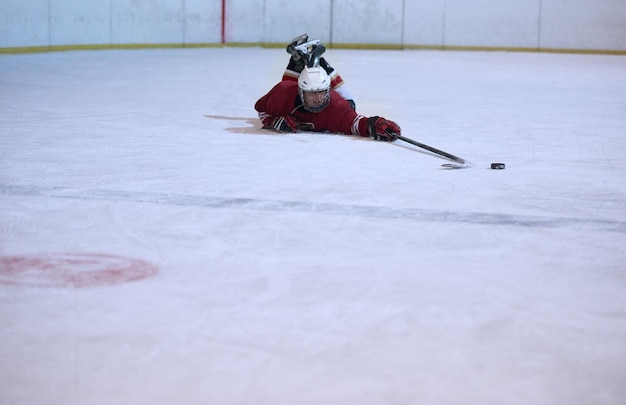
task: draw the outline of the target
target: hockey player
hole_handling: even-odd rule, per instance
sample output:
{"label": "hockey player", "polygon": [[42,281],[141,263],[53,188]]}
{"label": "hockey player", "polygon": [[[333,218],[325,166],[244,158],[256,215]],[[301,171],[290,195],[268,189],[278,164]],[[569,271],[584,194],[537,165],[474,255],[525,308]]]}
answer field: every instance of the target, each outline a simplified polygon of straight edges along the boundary
{"label": "hockey player", "polygon": [[316,66],[303,66],[297,81],[289,80],[283,80],[275,86],[254,104],[264,128],[273,129],[279,132],[290,133],[296,132],[300,129],[310,131],[323,131],[335,133],[367,136],[380,141],[394,141],[401,131],[400,127],[394,122],[378,116],[366,117],[356,112],[351,106],[349,102],[336,91],[331,89],[332,79],[322,67]]}
{"label": "hockey player", "polygon": [[354,110],[356,107],[355,99],[342,78],[328,62],[321,56],[325,51],[325,46],[318,40],[308,41],[308,34],[302,34],[292,40],[286,49],[291,56],[287,66],[283,74],[282,80],[288,80],[297,81],[307,61],[308,56],[309,62],[313,63],[312,58],[318,58],[318,65],[324,69],[331,79],[331,89],[337,91],[343,98],[347,100]]}

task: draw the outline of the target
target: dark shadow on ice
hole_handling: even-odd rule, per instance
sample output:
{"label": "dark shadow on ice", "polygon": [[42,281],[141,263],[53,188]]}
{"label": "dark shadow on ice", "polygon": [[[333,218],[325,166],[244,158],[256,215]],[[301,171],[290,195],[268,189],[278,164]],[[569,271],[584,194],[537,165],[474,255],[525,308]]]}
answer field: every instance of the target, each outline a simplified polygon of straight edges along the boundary
{"label": "dark shadow on ice", "polygon": [[[270,135],[289,135],[289,133],[279,133],[270,128],[263,128],[259,119],[260,118],[238,117],[215,115],[204,115],[204,117],[211,119],[244,122],[249,125],[243,126],[231,127],[225,128],[228,132],[239,134],[246,134],[257,135],[261,134]],[[324,131],[309,131],[301,128],[298,132],[301,133],[309,133],[317,135],[323,134],[332,135],[337,135]],[[365,137],[353,136],[356,139],[370,139]]]}
{"label": "dark shadow on ice", "polygon": [[262,127],[260,122],[258,118],[240,117],[236,117],[217,115],[204,115],[205,118],[214,119],[240,122],[247,124],[244,126],[237,126],[225,128],[228,132],[239,134],[252,134],[256,135],[261,134],[265,134],[267,133]]}
{"label": "dark shadow on ice", "polygon": [[537,228],[561,228],[566,227],[583,228],[590,230],[626,233],[626,222],[618,220],[605,220],[589,218],[579,218],[479,212],[464,212],[415,208],[371,206],[331,203],[321,203],[302,201],[282,201],[278,200],[179,194],[99,189],[76,189],[49,186],[0,184],[0,194],[9,195],[88,200],[143,203],[177,206],[190,206],[214,209],[239,209],[259,211],[307,213],[325,215],[356,216],[371,218],[449,223],[461,223],[481,225],[515,226]]}

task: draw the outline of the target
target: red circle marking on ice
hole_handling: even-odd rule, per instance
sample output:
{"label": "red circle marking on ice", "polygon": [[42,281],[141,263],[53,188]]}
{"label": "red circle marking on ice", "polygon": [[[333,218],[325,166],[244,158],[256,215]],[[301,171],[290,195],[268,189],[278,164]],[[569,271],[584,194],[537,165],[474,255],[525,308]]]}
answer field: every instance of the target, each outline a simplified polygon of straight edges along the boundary
{"label": "red circle marking on ice", "polygon": [[146,261],[120,256],[104,254],[76,253],[51,253],[53,254],[8,256],[0,256],[0,284],[9,285],[39,287],[91,287],[120,284],[146,278],[157,274],[158,270],[155,266]]}

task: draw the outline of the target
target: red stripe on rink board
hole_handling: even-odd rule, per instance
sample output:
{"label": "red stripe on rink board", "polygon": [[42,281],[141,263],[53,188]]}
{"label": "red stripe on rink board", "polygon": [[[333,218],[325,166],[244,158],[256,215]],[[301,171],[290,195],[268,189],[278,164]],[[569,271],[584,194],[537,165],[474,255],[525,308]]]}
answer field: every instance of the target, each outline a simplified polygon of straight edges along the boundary
{"label": "red stripe on rink board", "polygon": [[221,19],[221,43],[224,44],[225,42],[225,29],[226,9],[226,0],[222,0]]}

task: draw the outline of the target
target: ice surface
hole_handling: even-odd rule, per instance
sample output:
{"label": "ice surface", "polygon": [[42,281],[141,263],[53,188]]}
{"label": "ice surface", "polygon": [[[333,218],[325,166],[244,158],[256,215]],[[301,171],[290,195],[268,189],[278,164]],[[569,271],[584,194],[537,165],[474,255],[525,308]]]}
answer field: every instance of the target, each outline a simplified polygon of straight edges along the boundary
{"label": "ice surface", "polygon": [[[304,133],[286,136],[260,129],[253,103],[280,79],[288,56],[282,49],[213,49],[84,51],[0,56],[0,256],[42,256],[57,253],[112,255],[142,260],[158,267],[159,275],[130,283],[82,288],[0,284],[0,403],[14,405],[170,404],[305,405],[391,404],[482,405],[624,404],[626,387],[626,56],[408,51],[328,50],[326,55],[356,97],[358,112],[390,118],[401,124],[403,135],[476,163],[472,169],[443,170],[444,159],[401,141],[391,144],[348,136]],[[506,162],[506,170],[489,170],[491,162]],[[17,276],[4,269],[4,281]]]}

